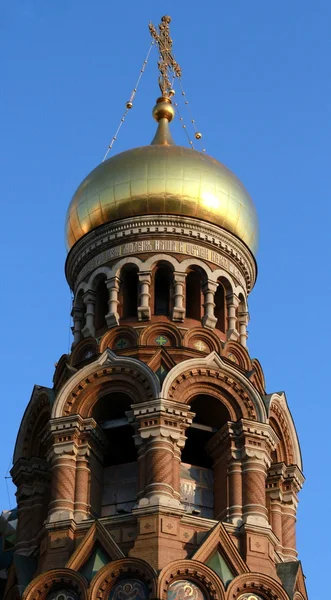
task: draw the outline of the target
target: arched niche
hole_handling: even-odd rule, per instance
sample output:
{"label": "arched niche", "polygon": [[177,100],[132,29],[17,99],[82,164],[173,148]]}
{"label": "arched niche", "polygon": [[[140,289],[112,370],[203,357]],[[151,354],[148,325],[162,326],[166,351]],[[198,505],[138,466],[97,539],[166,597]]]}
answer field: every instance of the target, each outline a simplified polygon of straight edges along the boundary
{"label": "arched niche", "polygon": [[217,281],[218,285],[214,298],[215,307],[214,308],[214,314],[217,319],[216,326],[217,329],[226,334],[227,326],[227,305],[226,296],[232,292],[232,288],[228,280],[224,277],[219,277]]}
{"label": "arched niche", "polygon": [[106,331],[107,327],[106,316],[108,312],[108,300],[109,296],[107,287],[106,282],[106,275],[102,274],[99,274],[94,281],[94,285],[96,294],[95,305],[95,333],[97,338]]}
{"label": "arched niche", "polygon": [[138,269],[137,265],[131,264],[123,266],[120,272],[119,315],[121,319],[137,319],[138,295]]}
{"label": "arched niche", "polygon": [[153,286],[154,290],[153,297],[153,305],[152,310],[153,314],[159,316],[163,315],[168,317],[171,315],[172,305],[173,270],[172,265],[165,262],[162,262],[157,264],[153,273]]}
{"label": "arched niche", "polygon": [[[92,417],[102,430],[106,441],[102,461],[98,461],[94,466],[97,470],[95,475],[91,467],[91,504],[95,507],[100,507],[95,511],[102,517],[129,512],[135,504],[137,492],[138,469],[137,464],[137,453],[133,438],[134,430],[128,422],[126,412],[130,410],[132,402],[132,397],[118,386],[118,389],[100,396],[92,410]],[[102,480],[102,486],[99,485]]]}
{"label": "arched niche", "polygon": [[187,272],[186,276],[185,287],[185,295],[186,317],[192,319],[197,320],[201,320],[202,314],[202,308],[204,300],[202,287],[205,279],[206,281],[206,276],[203,272],[199,267],[191,267]]}
{"label": "arched niche", "polygon": [[[218,399],[207,393],[197,395],[190,400],[190,408],[195,414],[192,424],[186,433],[187,438],[181,459],[181,499],[188,511],[209,518],[214,518],[214,474],[213,470],[214,462],[206,448],[207,444],[213,437],[231,418],[226,406]],[[226,485],[225,481],[217,481],[217,485]]]}

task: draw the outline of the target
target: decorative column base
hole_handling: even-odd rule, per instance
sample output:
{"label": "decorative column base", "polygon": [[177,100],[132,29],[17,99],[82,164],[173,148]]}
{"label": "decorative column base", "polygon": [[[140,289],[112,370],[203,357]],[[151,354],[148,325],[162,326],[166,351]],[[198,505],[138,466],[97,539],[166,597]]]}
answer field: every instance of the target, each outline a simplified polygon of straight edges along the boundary
{"label": "decorative column base", "polygon": [[205,315],[202,320],[202,322],[203,326],[210,329],[214,329],[216,327],[217,319],[216,317],[209,315]]}
{"label": "decorative column base", "polygon": [[109,329],[118,325],[119,325],[119,317],[118,313],[108,313],[105,317],[107,325]]}
{"label": "decorative column base", "polygon": [[185,309],[183,308],[178,307],[174,307],[173,311],[172,320],[174,321],[178,321],[182,322],[184,321],[185,313]]}
{"label": "decorative column base", "polygon": [[137,310],[138,312],[138,321],[149,321],[151,318],[151,310],[149,306],[139,306]]}

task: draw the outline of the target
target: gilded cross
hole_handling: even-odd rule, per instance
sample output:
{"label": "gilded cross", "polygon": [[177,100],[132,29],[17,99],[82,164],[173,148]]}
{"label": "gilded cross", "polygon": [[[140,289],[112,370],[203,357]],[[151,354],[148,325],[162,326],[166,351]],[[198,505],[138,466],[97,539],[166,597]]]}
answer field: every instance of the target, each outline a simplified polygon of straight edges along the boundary
{"label": "gilded cross", "polygon": [[155,40],[159,51],[159,57],[158,68],[160,72],[159,85],[162,96],[168,97],[172,86],[170,80],[170,76],[177,77],[181,77],[181,69],[179,65],[175,60],[172,54],[172,40],[170,36],[170,27],[171,17],[166,15],[161,18],[161,22],[158,27],[159,33],[151,21],[149,24],[149,29],[152,36]]}

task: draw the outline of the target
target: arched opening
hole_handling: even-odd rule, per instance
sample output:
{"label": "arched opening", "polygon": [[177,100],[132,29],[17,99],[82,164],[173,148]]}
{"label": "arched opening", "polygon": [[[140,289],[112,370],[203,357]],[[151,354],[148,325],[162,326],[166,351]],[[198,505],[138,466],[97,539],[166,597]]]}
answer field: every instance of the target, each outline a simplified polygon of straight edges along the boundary
{"label": "arched opening", "polygon": [[125,413],[131,409],[132,398],[127,394],[118,390],[101,397],[93,408],[92,416],[103,431],[105,437],[106,445],[102,459],[91,470],[91,503],[96,514],[103,516],[122,514],[130,511],[136,502],[138,474],[137,463],[138,457],[133,438],[134,432]]}
{"label": "arched opening", "polygon": [[201,318],[201,312],[203,300],[202,289],[202,274],[197,270],[192,270],[187,273],[186,280],[186,317],[198,320],[202,319]]}
{"label": "arched opening", "polygon": [[130,265],[126,265],[121,271],[120,294],[120,314],[122,319],[131,318],[137,318],[138,294],[138,270],[136,266]]}
{"label": "arched opening", "polygon": [[172,273],[171,268],[165,265],[160,265],[157,269],[155,273],[154,280],[154,315],[162,315],[169,316],[171,312],[171,295],[172,277]]}
{"label": "arched opening", "polygon": [[108,301],[109,295],[107,287],[105,281],[107,277],[101,277],[96,286],[96,292],[95,315],[95,328],[96,336],[100,335],[103,331],[107,329],[106,315],[108,312]]}
{"label": "arched opening", "polygon": [[74,307],[77,308],[80,312],[81,319],[80,324],[80,332],[82,331],[85,326],[86,322],[86,306],[83,300],[83,290],[80,290],[76,298],[74,303]]}
{"label": "arched opening", "polygon": [[214,489],[213,460],[206,450],[206,445],[215,434],[230,418],[229,412],[222,402],[212,396],[205,394],[199,394],[190,403],[191,409],[195,414],[192,424],[186,433],[187,439],[182,453],[181,474],[181,500],[190,512],[209,518],[214,518]]}
{"label": "arched opening", "polygon": [[214,313],[217,320],[216,324],[216,328],[225,333],[226,329],[226,295],[225,288],[222,282],[219,281],[218,284],[214,299],[215,304]]}

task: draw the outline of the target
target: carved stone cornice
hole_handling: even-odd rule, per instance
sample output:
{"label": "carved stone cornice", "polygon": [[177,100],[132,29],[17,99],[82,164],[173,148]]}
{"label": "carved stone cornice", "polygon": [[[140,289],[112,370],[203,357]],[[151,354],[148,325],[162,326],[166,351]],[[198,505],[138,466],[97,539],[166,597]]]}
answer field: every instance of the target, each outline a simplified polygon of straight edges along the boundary
{"label": "carved stone cornice", "polygon": [[[134,217],[120,220],[114,223],[108,223],[92,231],[79,240],[69,253],[66,263],[66,277],[71,288],[75,289],[80,281],[96,268],[102,265],[130,254],[135,256],[141,252],[168,252],[162,246],[158,249],[148,241],[152,239],[163,240],[172,239],[192,244],[192,248],[188,249],[187,254],[194,257],[195,245],[201,246],[200,259],[218,263],[220,268],[230,268],[229,272],[250,291],[254,286],[257,272],[255,259],[243,242],[230,233],[215,225],[192,218],[176,216],[160,215],[156,217],[152,216]],[[123,248],[123,244],[133,244],[131,251],[129,246]],[[176,248],[172,247],[168,249],[172,253],[176,252]]]}

